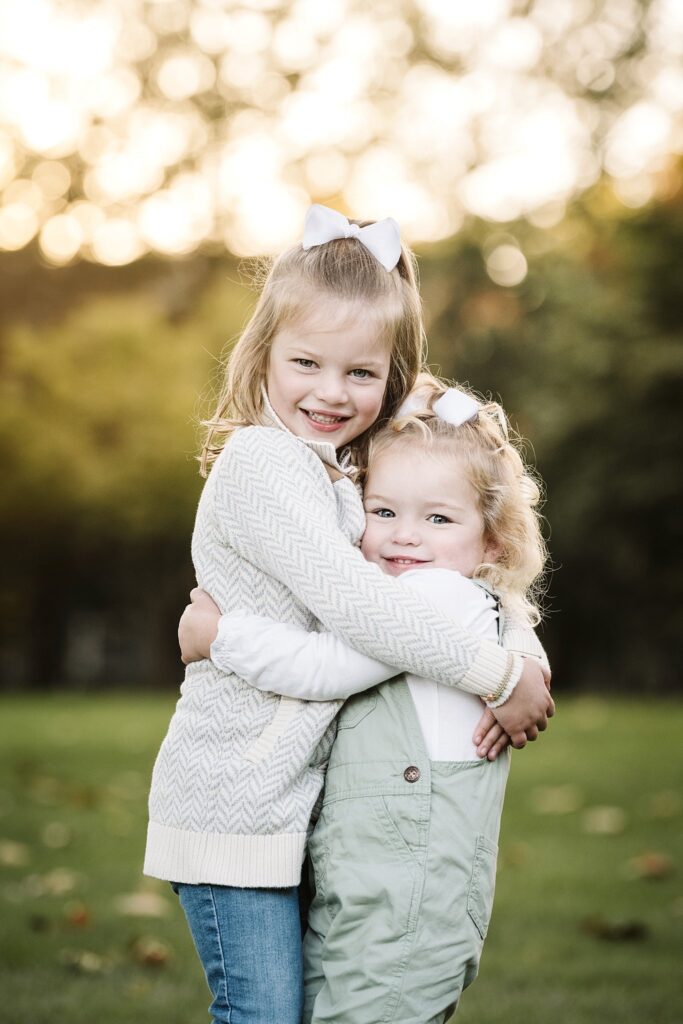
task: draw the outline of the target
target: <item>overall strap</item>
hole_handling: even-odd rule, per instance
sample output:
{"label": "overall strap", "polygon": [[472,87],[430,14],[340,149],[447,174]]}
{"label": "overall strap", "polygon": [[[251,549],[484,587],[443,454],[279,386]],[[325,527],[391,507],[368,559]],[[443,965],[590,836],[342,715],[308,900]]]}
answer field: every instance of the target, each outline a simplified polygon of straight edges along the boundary
{"label": "overall strap", "polygon": [[499,644],[502,640],[505,624],[505,612],[499,596],[486,581],[478,579],[472,579],[472,582],[488,593],[493,598],[498,615],[498,638]]}

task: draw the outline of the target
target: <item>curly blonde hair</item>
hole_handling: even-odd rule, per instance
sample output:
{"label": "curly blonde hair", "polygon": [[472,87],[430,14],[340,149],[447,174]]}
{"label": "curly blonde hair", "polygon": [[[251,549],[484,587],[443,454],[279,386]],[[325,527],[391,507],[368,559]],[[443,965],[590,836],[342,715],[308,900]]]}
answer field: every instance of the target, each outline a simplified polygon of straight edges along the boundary
{"label": "curly blonde hair", "polygon": [[479,510],[483,520],[485,540],[494,544],[499,552],[495,561],[483,563],[475,570],[474,577],[486,582],[501,597],[506,610],[526,624],[537,625],[541,618],[540,600],[544,592],[543,576],[547,558],[547,549],[542,535],[539,508],[542,495],[541,483],[525,463],[521,453],[522,441],[511,429],[504,411],[499,404],[480,400],[477,396],[458,385],[459,389],[480,401],[479,411],[474,418],[456,427],[433,413],[433,406],[450,385],[429,373],[420,373],[410,399],[417,398],[424,405],[407,415],[398,417],[374,436],[369,447],[368,460],[370,470],[373,460],[389,449],[399,445],[420,446],[440,458],[455,459],[463,466],[469,482],[476,492]]}
{"label": "curly blonde hair", "polygon": [[[304,318],[328,297],[350,304],[348,311],[376,321],[378,337],[385,337],[391,353],[389,375],[379,416],[373,425],[349,445],[351,459],[360,470],[366,465],[368,445],[373,434],[390,420],[411,389],[425,359],[426,346],[415,257],[404,244],[396,268],[388,273],[357,238],[335,240],[306,250],[299,244],[285,251],[268,267],[254,312],[229,355],[214,415],[203,423],[206,433],[200,459],[202,476],[206,474],[235,428],[261,423],[263,408],[262,388],[266,382],[271,344],[278,329]],[[350,221],[362,227],[372,222]]]}

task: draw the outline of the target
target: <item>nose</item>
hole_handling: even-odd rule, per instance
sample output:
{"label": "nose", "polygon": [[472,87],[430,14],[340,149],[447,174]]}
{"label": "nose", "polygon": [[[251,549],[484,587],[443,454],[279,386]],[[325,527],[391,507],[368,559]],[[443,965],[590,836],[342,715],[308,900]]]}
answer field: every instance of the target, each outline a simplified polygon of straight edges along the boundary
{"label": "nose", "polygon": [[421,541],[416,525],[410,522],[397,519],[394,522],[394,527],[391,538],[392,542],[398,546],[418,546]]}
{"label": "nose", "polygon": [[349,396],[346,375],[332,372],[321,374],[316,382],[315,395],[319,400],[327,405],[340,405],[348,403]]}

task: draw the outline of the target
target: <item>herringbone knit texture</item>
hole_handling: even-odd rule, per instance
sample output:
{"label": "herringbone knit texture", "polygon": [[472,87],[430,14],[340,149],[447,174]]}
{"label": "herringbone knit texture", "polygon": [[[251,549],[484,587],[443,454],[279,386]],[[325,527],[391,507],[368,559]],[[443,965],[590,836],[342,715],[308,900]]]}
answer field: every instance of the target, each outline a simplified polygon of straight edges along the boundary
{"label": "herringbone knit texture", "polygon": [[[356,545],[365,525],[359,493],[347,478],[332,485],[320,457],[305,442],[275,427],[250,427],[237,430],[214,465],[199,502],[192,547],[198,584],[211,594],[224,612],[239,608],[312,629],[321,623],[360,650],[404,670],[480,694],[494,690],[505,671],[508,656],[496,646],[458,629],[442,611],[365,561]],[[334,736],[334,718],[342,702],[306,702],[259,692],[234,675],[222,674],[207,660],[188,666],[177,707],[155,765],[150,798],[150,819],[145,872],[168,880],[247,886],[284,886],[298,884],[311,811],[322,786],[324,768]]]}

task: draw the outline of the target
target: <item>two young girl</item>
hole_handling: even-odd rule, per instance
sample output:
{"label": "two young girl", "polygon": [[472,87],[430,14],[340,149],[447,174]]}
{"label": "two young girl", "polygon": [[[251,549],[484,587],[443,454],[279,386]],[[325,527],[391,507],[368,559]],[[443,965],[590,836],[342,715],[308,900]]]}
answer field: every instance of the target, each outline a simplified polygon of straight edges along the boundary
{"label": "two young girl", "polygon": [[[309,631],[321,624],[358,650],[393,667],[488,699],[499,723],[520,746],[544,727],[553,707],[538,667],[454,622],[438,605],[383,573],[356,548],[365,527],[364,508],[347,468],[352,463],[363,469],[372,437],[395,415],[415,381],[423,359],[423,334],[412,256],[397,242],[395,224],[349,225],[311,237],[276,260],[253,315],[231,358],[223,394],[204,449],[204,464],[214,463],[200,501],[192,543],[198,583],[214,597],[222,612],[248,610]],[[205,659],[188,667],[180,699],[154,768],[145,872],[175,883],[214,996],[212,1011],[216,1021],[298,1023],[302,1005],[302,966],[297,887],[313,808],[319,797],[341,700],[302,700],[259,690]],[[517,648],[521,636],[532,650],[533,636],[514,628],[503,632],[503,643]],[[405,769],[401,784],[407,792],[423,781]]]}

